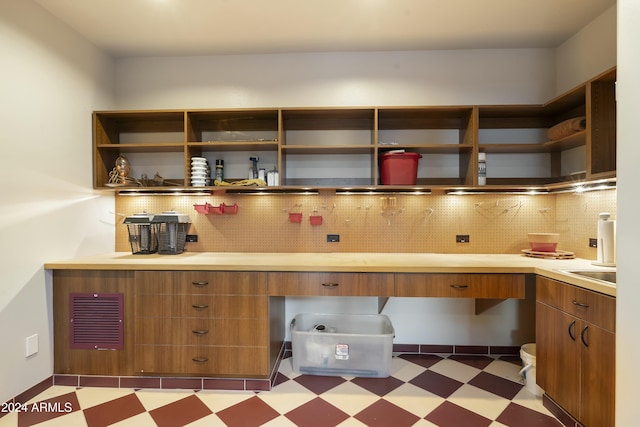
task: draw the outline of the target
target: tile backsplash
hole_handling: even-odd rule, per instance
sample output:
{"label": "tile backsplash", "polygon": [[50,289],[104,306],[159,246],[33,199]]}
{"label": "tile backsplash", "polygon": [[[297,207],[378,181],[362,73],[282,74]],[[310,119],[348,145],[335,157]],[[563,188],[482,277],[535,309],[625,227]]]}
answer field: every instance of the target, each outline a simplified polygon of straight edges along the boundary
{"label": "tile backsplash", "polygon": [[[141,212],[156,213],[172,210],[188,214],[192,221],[188,234],[198,234],[198,243],[187,243],[186,251],[197,252],[428,252],[453,253],[518,253],[528,247],[527,232],[560,232],[559,249],[574,252],[579,258],[596,259],[596,250],[588,246],[589,238],[596,237],[598,214],[607,211],[616,219],[616,189],[590,192],[535,195],[486,194],[471,195],[355,194],[337,194],[330,192],[309,195],[295,194],[235,194],[206,196],[172,195],[116,196],[116,251],[130,251],[127,229],[122,223],[125,216]],[[216,206],[238,204],[238,214],[199,214],[193,205],[206,203]],[[290,213],[302,213],[302,219],[300,223],[290,221]],[[469,235],[469,242],[456,243],[456,235]],[[339,242],[327,242],[327,234],[339,235]],[[311,215],[322,217],[320,225],[312,225]]]}

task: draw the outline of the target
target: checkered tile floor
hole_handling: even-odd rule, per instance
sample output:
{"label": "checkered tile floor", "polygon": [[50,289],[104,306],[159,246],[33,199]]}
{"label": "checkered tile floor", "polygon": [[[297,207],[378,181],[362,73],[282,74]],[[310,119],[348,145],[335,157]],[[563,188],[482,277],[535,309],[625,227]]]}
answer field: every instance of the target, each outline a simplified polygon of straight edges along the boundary
{"label": "checkered tile floor", "polygon": [[560,423],[543,407],[542,400],[529,392],[520,382],[520,358],[496,359],[483,356],[402,355],[394,358],[389,378],[363,378],[302,375],[292,372],[291,358],[285,358],[280,367],[276,386],[268,392],[134,390],[130,389],[84,388],[53,386],[32,400],[30,409],[36,401],[45,410],[8,414],[0,418],[0,426],[105,426],[110,425],[140,427],[157,425],[162,427],[181,426],[280,427],[297,426],[301,427],[410,426],[473,427],[501,426],[516,427],[561,427]]}

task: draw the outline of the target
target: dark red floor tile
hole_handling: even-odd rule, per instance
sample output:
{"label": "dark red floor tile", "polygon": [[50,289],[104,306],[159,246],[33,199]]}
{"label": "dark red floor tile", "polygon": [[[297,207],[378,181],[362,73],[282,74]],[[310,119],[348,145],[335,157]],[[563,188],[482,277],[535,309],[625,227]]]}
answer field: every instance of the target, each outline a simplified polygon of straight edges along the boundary
{"label": "dark red floor tile", "polygon": [[205,378],[203,381],[203,390],[244,390],[245,386],[244,381],[240,380],[228,379],[209,379]]}
{"label": "dark red floor tile", "polygon": [[355,418],[369,427],[409,427],[416,423],[419,419],[419,417],[383,399],[380,399],[354,416]]}
{"label": "dark red floor tile", "polygon": [[254,396],[244,401],[216,413],[217,416],[229,427],[257,427],[279,416],[279,413],[269,406],[256,396]]}
{"label": "dark red floor tile", "polygon": [[207,416],[213,413],[195,394],[150,411],[148,412],[159,427],[179,427],[195,421]]}
{"label": "dark red floor tile", "polygon": [[445,401],[433,411],[425,417],[426,420],[441,427],[488,427],[493,421],[473,412],[447,401]]}
{"label": "dark red floor tile", "polygon": [[490,357],[481,355],[450,355],[449,359],[480,369],[484,369],[496,359]]}
{"label": "dark red floor tile", "polygon": [[285,416],[299,427],[332,427],[338,425],[349,417],[349,415],[318,397],[309,402],[285,414]]}
{"label": "dark red floor tile", "polygon": [[107,426],[134,416],[146,411],[134,392],[125,396],[85,409],[84,414],[88,427],[98,427]]}
{"label": "dark red floor tile", "polygon": [[326,376],[304,375],[300,375],[294,379],[294,380],[313,392],[317,394],[321,394],[347,381],[343,377]]}
{"label": "dark red floor tile", "polygon": [[389,393],[404,384],[405,382],[391,376],[386,378],[354,378],[351,382],[381,397]]}
{"label": "dark red floor tile", "polygon": [[419,365],[423,367],[428,368],[439,362],[443,360],[443,358],[439,356],[435,355],[427,354],[405,354],[398,356],[403,359]]}
{"label": "dark red floor tile", "polygon": [[497,421],[509,427],[562,427],[562,424],[557,420],[547,415],[511,402],[495,421]]}
{"label": "dark red floor tile", "polygon": [[161,385],[162,389],[181,389],[202,390],[202,379],[198,378],[162,378]]}
{"label": "dark red floor tile", "polygon": [[63,416],[69,413],[80,410],[80,406],[75,392],[71,392],[66,394],[49,399],[33,403],[25,403],[18,415],[18,427],[25,427]]}
{"label": "dark red floor tile", "polygon": [[486,372],[482,372],[467,383],[469,384],[510,400],[514,398],[517,393],[523,388],[523,385],[497,376]]}
{"label": "dark red floor tile", "polygon": [[428,391],[441,397],[447,398],[459,388],[463,385],[463,383],[432,371],[426,371],[412,379],[409,383]]}
{"label": "dark red floor tile", "polygon": [[273,385],[274,387],[285,382],[290,380],[288,377],[279,372],[277,374]]}

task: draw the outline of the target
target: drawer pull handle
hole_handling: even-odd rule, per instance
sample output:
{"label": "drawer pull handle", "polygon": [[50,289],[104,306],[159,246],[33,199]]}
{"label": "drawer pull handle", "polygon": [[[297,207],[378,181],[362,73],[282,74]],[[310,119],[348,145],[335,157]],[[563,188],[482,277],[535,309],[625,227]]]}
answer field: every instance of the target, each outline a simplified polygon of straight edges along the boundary
{"label": "drawer pull handle", "polygon": [[209,307],[208,305],[198,305],[194,304],[193,303],[192,308],[197,309],[205,309]]}
{"label": "drawer pull handle", "polygon": [[584,303],[580,303],[575,300],[573,300],[572,303],[576,306],[585,308],[589,308],[589,305]]}
{"label": "drawer pull handle", "polygon": [[588,330],[588,325],[587,325],[582,329],[581,334],[581,340],[585,347],[589,347],[589,345],[585,338],[586,335]]}
{"label": "drawer pull handle", "polygon": [[339,285],[339,283],[334,282],[331,282],[327,283],[322,283],[322,286],[325,287],[338,287]]}
{"label": "drawer pull handle", "polygon": [[192,285],[196,286],[197,287],[203,287],[208,285],[208,282],[206,281],[201,282],[193,281],[192,280]]}
{"label": "drawer pull handle", "polygon": [[456,289],[466,289],[470,286],[466,285],[450,285],[451,288]]}
{"label": "drawer pull handle", "polygon": [[568,333],[570,337],[573,341],[577,340],[573,331],[575,327],[576,322],[575,320],[571,322],[568,328]]}
{"label": "drawer pull handle", "polygon": [[209,331],[207,330],[192,330],[192,334],[193,333],[197,335],[203,335],[208,334]]}
{"label": "drawer pull handle", "polygon": [[206,357],[194,357],[193,356],[192,361],[199,363],[203,363],[208,361],[208,358]]}

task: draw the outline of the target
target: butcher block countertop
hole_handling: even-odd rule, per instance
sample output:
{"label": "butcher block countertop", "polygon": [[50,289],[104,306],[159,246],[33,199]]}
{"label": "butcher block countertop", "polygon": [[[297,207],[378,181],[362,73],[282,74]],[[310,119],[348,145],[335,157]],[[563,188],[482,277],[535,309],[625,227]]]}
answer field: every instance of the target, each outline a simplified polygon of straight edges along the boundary
{"label": "butcher block countertop", "polygon": [[451,254],[429,253],[243,253],[187,252],[177,255],[136,255],[126,252],[115,252],[106,254],[45,263],[44,269],[53,270],[184,270],[272,271],[355,272],[450,273],[532,273],[572,284],[611,296],[616,296],[616,287],[601,281],[589,279],[565,272],[564,270],[602,270],[606,268],[594,266],[590,260],[582,259],[541,259],[528,257],[518,254]]}

